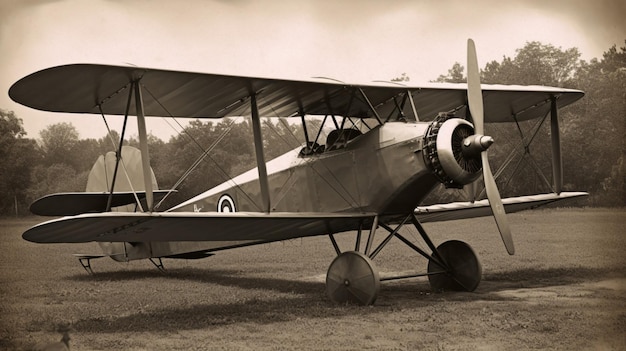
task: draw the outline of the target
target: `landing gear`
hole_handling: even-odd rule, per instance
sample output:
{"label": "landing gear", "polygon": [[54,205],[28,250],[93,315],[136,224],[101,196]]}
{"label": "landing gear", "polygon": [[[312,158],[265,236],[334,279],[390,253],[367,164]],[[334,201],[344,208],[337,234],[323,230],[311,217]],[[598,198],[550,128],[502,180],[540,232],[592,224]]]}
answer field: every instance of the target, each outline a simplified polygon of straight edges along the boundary
{"label": "landing gear", "polygon": [[328,270],[326,280],[326,288],[327,294],[332,301],[340,304],[349,303],[355,303],[363,305],[369,305],[373,304],[377,297],[380,289],[380,280],[378,272],[370,258],[359,252],[354,251],[350,251],[339,254],[332,262]]}
{"label": "landing gear", "polygon": [[428,264],[428,276],[431,287],[434,291],[474,291],[479,285],[482,275],[482,267],[475,253],[471,247],[463,241],[452,240],[443,243],[437,247],[437,251],[446,264],[447,268],[444,268],[444,273],[436,274],[443,270],[438,264],[431,260]]}
{"label": "landing gear", "polygon": [[94,273],[91,266],[91,260],[96,259],[98,259],[104,257],[108,257],[105,255],[98,255],[78,254],[74,254],[73,256],[77,258],[82,266],[86,271],[89,275],[93,275]]}
{"label": "landing gear", "polygon": [[[361,239],[361,231],[358,232],[354,251],[342,252],[332,234],[330,238],[337,255],[329,267],[326,278],[326,293],[332,301],[340,304],[353,303],[364,305],[370,305],[374,303],[379,293],[381,281],[404,279],[427,276],[433,291],[474,291],[479,285],[482,274],[482,267],[473,249],[466,243],[456,240],[447,241],[436,248],[415,216],[411,213],[394,228],[376,218],[373,221],[365,249],[363,253],[359,252]],[[381,279],[373,260],[394,236],[420,255],[428,259],[427,273],[422,273],[392,277]],[[430,254],[403,236],[399,232],[400,228],[409,222],[413,224],[432,253]],[[378,225],[390,233],[372,250],[375,232]]]}

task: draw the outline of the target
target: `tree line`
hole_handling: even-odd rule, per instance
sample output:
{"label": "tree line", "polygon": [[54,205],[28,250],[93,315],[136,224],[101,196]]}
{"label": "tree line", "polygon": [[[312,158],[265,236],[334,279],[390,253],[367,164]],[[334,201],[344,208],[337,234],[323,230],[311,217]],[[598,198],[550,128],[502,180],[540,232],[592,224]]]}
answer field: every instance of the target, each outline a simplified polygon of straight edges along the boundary
{"label": "tree line", "polygon": [[[585,190],[592,195],[578,204],[594,206],[626,206],[626,190],[624,157],[626,150],[626,47],[610,47],[601,58],[587,62],[581,59],[577,48],[563,49],[537,42],[529,42],[512,57],[503,56],[502,60],[489,62],[481,71],[482,82],[488,84],[544,85],[584,90],[586,94],[582,100],[560,110],[562,152],[564,169],[564,189],[570,191]],[[98,156],[115,149],[111,140],[120,140],[116,131],[99,139],[81,139],[75,127],[69,123],[53,124],[41,131],[38,138],[28,138],[22,126],[22,119],[12,112],[0,109],[0,153],[3,161],[0,166],[0,215],[28,214],[28,205],[37,198],[50,193],[70,191],[83,191],[89,171]],[[251,126],[248,120],[224,119],[217,122],[193,120],[181,134],[172,137],[167,142],[151,135],[148,140],[152,165],[160,187],[166,189],[174,186],[185,172],[200,159],[196,167],[178,188],[178,194],[169,200],[171,204],[189,198],[255,166]],[[498,147],[490,153],[492,168],[508,163],[515,164],[497,178],[504,196],[508,196],[549,191],[550,171],[550,134],[548,122],[538,128],[537,121],[527,121],[515,126],[510,123],[486,125],[486,131],[498,141]],[[263,125],[264,149],[268,160],[302,144],[304,139],[301,128],[279,119],[267,119]],[[527,148],[529,154],[521,153],[513,163],[507,158],[517,142],[507,143],[502,141],[520,140],[520,131],[534,140]],[[464,66],[456,62],[448,73],[437,78],[436,82],[465,82]],[[459,200],[462,194],[439,189],[431,198],[429,202]],[[139,145],[135,136],[124,140],[127,145]],[[404,74],[399,80],[410,80]]]}

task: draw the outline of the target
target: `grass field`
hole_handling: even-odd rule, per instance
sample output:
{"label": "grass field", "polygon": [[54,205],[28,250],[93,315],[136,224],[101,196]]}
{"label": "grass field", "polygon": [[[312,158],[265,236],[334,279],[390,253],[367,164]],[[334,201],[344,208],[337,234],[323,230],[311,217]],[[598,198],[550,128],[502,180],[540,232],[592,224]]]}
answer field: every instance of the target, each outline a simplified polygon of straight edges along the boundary
{"label": "grass field", "polygon": [[[532,349],[569,350],[626,350],[626,210],[552,209],[510,215],[517,251],[515,257],[507,255],[491,218],[486,218],[425,225],[436,244],[452,238],[464,240],[474,247],[483,264],[483,281],[474,293],[431,293],[427,279],[384,282],[375,306],[336,306],[325,297],[324,281],[327,268],[335,254],[327,237],[315,237],[221,252],[202,261],[164,260],[167,272],[161,274],[148,260],[120,264],[108,259],[92,261],[96,275],[88,276],[71,253],[100,253],[96,244],[40,245],[21,240],[21,233],[40,219],[7,219],[0,221],[0,291],[1,295],[0,349],[28,349],[41,342],[59,341],[61,335],[54,331],[59,324],[71,323],[71,349],[76,350],[281,350],[287,349],[346,350],[521,350]],[[375,260],[382,275],[425,269],[426,262],[398,241],[392,241]],[[342,249],[353,245],[353,234],[339,236]],[[407,237],[415,237],[415,231],[406,230]]]}

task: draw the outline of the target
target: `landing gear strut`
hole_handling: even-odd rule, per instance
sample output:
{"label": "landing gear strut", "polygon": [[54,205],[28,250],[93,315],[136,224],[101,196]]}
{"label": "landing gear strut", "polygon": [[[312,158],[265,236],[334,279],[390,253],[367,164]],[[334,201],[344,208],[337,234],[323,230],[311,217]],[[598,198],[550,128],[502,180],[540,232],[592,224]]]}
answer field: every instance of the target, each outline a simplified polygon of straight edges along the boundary
{"label": "landing gear strut", "polygon": [[[330,238],[337,255],[328,269],[326,280],[326,293],[332,301],[338,303],[355,303],[363,305],[370,305],[374,303],[379,293],[381,281],[394,280],[428,276],[431,287],[434,291],[474,291],[479,285],[482,275],[482,267],[475,253],[469,245],[461,241],[455,240],[447,241],[436,247],[432,242],[414,214],[410,214],[394,228],[376,218],[373,222],[364,252],[360,252],[361,231],[358,232],[354,251],[342,252],[332,234]],[[421,273],[381,279],[372,259],[382,250],[393,237],[397,238],[420,255],[428,259],[427,273]],[[432,252],[428,253],[407,239],[399,233],[400,228],[409,221],[416,227],[423,240]],[[390,232],[372,252],[371,250],[375,232],[378,225]]]}

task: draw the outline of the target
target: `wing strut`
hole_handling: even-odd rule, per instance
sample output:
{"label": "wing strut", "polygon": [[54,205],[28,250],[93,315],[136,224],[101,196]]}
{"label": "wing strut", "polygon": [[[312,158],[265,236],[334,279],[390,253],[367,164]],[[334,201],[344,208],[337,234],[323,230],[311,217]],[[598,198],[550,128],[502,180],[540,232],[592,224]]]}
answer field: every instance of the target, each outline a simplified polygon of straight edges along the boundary
{"label": "wing strut", "polygon": [[153,207],[153,198],[152,179],[151,174],[149,154],[147,142],[147,137],[143,102],[140,83],[139,80],[133,82],[135,93],[136,117],[137,115],[138,130],[142,163],[144,183],[146,194],[147,211],[152,213]]}
{"label": "wing strut", "polygon": [[411,105],[412,111],[415,117],[415,120],[419,122],[420,121],[415,105],[411,92],[412,91],[407,90],[406,94],[407,94]]}
{"label": "wing strut", "polygon": [[262,201],[262,210],[266,213],[270,213],[270,204],[269,189],[266,165],[263,148],[263,143],[260,120],[256,97],[256,93],[251,93],[251,113],[256,157]]}
{"label": "wing strut", "polygon": [[374,116],[380,125],[382,125],[384,124],[381,119],[378,113],[370,101],[365,93],[362,88],[358,88],[359,91],[365,101],[372,112],[373,112]]}
{"label": "wing strut", "polygon": [[[123,125],[117,152],[116,155],[116,162],[113,175],[109,197],[107,203],[106,212],[110,212],[115,186],[117,175],[118,170],[122,155],[122,150],[125,133],[127,125],[129,112],[133,89],[129,89],[129,91],[125,113]],[[142,207],[140,201],[137,201],[138,206]],[[100,110],[104,118],[101,107],[100,106]],[[112,136],[110,140],[113,140]]]}
{"label": "wing strut", "polygon": [[554,190],[556,194],[560,194],[562,190],[563,176],[561,149],[559,129],[558,111],[557,100],[556,96],[552,95],[551,98],[551,134],[552,154],[553,176]]}

